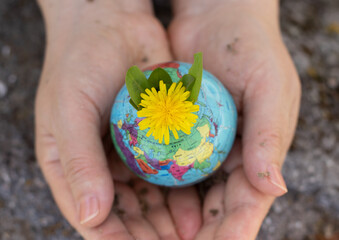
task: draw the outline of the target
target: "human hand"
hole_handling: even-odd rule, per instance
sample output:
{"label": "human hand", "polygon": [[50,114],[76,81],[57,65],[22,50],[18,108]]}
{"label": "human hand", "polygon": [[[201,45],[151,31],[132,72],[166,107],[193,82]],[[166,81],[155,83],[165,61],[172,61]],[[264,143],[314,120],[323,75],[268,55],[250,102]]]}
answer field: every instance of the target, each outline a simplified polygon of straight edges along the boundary
{"label": "human hand", "polygon": [[260,226],[272,203],[275,196],[280,196],[288,192],[280,171],[286,154],[294,134],[298,115],[301,90],[300,83],[294,66],[281,38],[278,20],[278,1],[267,0],[258,2],[249,0],[239,1],[183,1],[175,0],[174,5],[175,18],[170,27],[169,34],[174,57],[179,60],[190,62],[194,53],[200,51],[204,52],[204,68],[212,73],[222,81],[234,98],[238,111],[239,117],[238,135],[233,148],[223,167],[230,175],[226,185],[220,184],[211,188],[204,201],[203,214],[203,226],[195,239],[255,239]]}
{"label": "human hand", "polygon": [[[108,146],[103,146],[103,141],[111,142],[108,132],[111,107],[116,94],[122,85],[128,68],[136,63],[142,68],[148,65],[171,60],[171,56],[164,31],[161,26],[153,16],[149,1],[132,0],[122,1],[107,0],[95,1],[41,0],[40,4],[45,16],[47,31],[47,48],[43,70],[36,100],[36,150],[39,163],[59,208],[65,217],[85,239],[112,239],[119,240],[131,239],[136,236],[140,239],[158,239],[165,235],[176,237],[176,230],[163,200],[159,195],[159,189],[150,187],[149,194],[152,198],[146,218],[142,217],[142,212],[137,202],[138,183],[134,189],[118,181],[125,181],[129,177],[120,161],[111,164],[111,172],[108,163],[117,158]],[[125,212],[122,216],[111,211],[114,193],[120,198],[118,213]],[[113,186],[112,176],[116,179]]]}

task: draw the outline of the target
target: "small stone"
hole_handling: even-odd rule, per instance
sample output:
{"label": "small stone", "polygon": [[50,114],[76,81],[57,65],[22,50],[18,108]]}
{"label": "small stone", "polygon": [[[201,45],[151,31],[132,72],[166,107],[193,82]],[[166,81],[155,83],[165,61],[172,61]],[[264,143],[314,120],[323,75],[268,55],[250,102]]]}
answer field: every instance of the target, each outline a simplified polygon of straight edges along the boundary
{"label": "small stone", "polygon": [[303,223],[300,221],[296,221],[294,225],[294,226],[296,229],[300,229],[303,228]]}
{"label": "small stone", "polygon": [[9,74],[8,81],[10,84],[14,84],[17,80],[17,76],[15,74],[11,74],[10,76]]}
{"label": "small stone", "polygon": [[281,213],[282,211],[283,210],[281,205],[277,202],[275,202],[273,206],[273,211],[276,213]]}
{"label": "small stone", "polygon": [[339,34],[339,23],[334,22],[330,24],[329,24],[326,29],[328,33],[333,34]]}
{"label": "small stone", "polygon": [[11,49],[10,46],[6,45],[2,47],[1,52],[4,57],[8,57],[11,53]]}
{"label": "small stone", "polygon": [[309,67],[307,70],[307,74],[311,77],[313,78],[317,78],[319,76],[317,70],[313,67]]}
{"label": "small stone", "polygon": [[46,183],[39,178],[35,178],[34,181],[35,186],[39,188],[43,188],[46,187]]}
{"label": "small stone", "polygon": [[336,136],[334,135],[328,135],[330,136],[323,137],[322,142],[322,146],[327,150],[331,150],[335,147],[336,143]]}
{"label": "small stone", "polygon": [[47,217],[42,217],[39,221],[41,225],[42,226],[46,226],[50,224],[49,218]]}
{"label": "small stone", "polygon": [[324,228],[324,236],[328,239],[332,238],[333,236],[334,231],[332,230],[334,230],[332,225],[326,225]]}
{"label": "small stone", "polygon": [[16,204],[15,201],[12,201],[8,203],[8,207],[11,209],[12,209],[16,208]]}
{"label": "small stone", "polygon": [[272,219],[270,217],[266,217],[264,221],[265,224],[270,225],[272,224]]}
{"label": "small stone", "polygon": [[339,88],[339,79],[333,78],[329,78],[327,81],[328,86],[333,89],[337,88],[338,86]]}
{"label": "small stone", "polygon": [[10,183],[11,181],[11,179],[9,175],[6,171],[7,170],[0,170],[0,176],[2,180],[6,183]]}
{"label": "small stone", "polygon": [[31,179],[27,179],[25,182],[25,187],[31,187],[33,183],[33,180]]}
{"label": "small stone", "polygon": [[336,52],[332,52],[328,54],[326,58],[326,61],[329,66],[336,66],[336,65],[338,61],[338,54],[337,56]]}
{"label": "small stone", "polygon": [[300,51],[296,51],[294,54],[294,57],[295,63],[299,72],[299,73],[303,74],[310,66],[310,56],[305,53]]}
{"label": "small stone", "polygon": [[294,26],[290,26],[290,28],[288,29],[291,36],[296,37],[300,35],[300,31],[298,27]]}
{"label": "small stone", "polygon": [[308,170],[309,173],[314,173],[315,171],[315,167],[313,165],[309,165],[307,170]]}
{"label": "small stone", "polygon": [[10,239],[11,235],[7,232],[4,232],[2,236],[3,239],[5,240]]}
{"label": "small stone", "polygon": [[7,93],[8,89],[4,82],[0,80],[0,98],[6,97],[5,96]]}

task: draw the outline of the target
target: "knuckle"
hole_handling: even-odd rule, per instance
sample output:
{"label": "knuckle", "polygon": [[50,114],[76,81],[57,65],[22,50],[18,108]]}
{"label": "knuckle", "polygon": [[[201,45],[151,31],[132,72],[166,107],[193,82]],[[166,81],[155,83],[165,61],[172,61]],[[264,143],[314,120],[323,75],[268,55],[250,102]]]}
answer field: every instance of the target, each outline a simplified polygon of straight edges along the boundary
{"label": "knuckle", "polygon": [[71,185],[75,185],[81,183],[92,174],[92,172],[91,168],[87,162],[88,162],[86,158],[82,157],[72,157],[65,162],[64,166],[64,170],[65,176],[68,181]]}
{"label": "knuckle", "polygon": [[229,207],[226,211],[226,215],[228,216],[245,213],[250,213],[248,212],[255,213],[261,211],[260,205],[247,202],[237,202]]}
{"label": "knuckle", "polygon": [[276,129],[265,132],[264,132],[260,142],[259,145],[272,152],[280,153],[282,151],[283,145],[283,134],[281,129],[280,128],[276,128]]}
{"label": "knuckle", "polygon": [[152,38],[156,38],[156,39],[166,34],[159,20],[148,14],[140,13],[133,13],[133,14],[129,16],[129,21],[133,24],[140,30],[147,32],[146,36],[150,36]]}
{"label": "knuckle", "polygon": [[[102,116],[103,118],[103,112],[99,105],[98,105],[94,99],[94,97],[90,95],[90,94],[86,92],[88,91],[82,90],[80,88],[79,93],[83,102],[82,105],[83,106],[82,109],[87,110],[90,114],[91,116],[93,113],[101,118]],[[85,106],[88,106],[86,109]]]}
{"label": "knuckle", "polygon": [[[77,125],[88,128],[90,126],[97,126],[99,123],[102,115],[100,111],[98,106],[93,102],[95,101],[89,99],[85,93],[79,93],[77,98],[71,101],[66,101],[66,99],[62,100],[58,100],[59,102],[55,104],[59,111],[56,111],[56,115],[52,118],[54,122],[55,120],[54,127],[59,127],[53,131],[56,132],[59,130],[68,131],[65,129],[72,128]],[[59,113],[62,112],[62,114]]]}

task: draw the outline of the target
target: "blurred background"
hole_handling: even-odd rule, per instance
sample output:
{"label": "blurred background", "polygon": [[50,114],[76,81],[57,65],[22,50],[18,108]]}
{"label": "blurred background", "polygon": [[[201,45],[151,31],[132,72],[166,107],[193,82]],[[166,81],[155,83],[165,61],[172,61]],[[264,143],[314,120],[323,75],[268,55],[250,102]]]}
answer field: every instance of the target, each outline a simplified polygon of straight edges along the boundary
{"label": "blurred background", "polygon": [[[303,86],[303,95],[298,127],[294,141],[285,163],[283,172],[290,193],[276,200],[264,222],[257,239],[268,240],[339,240],[339,234],[339,28],[339,0],[281,0],[281,22],[284,39],[297,67]],[[43,21],[36,3],[32,0],[1,0],[0,5],[0,240],[48,240],[81,239],[72,229],[59,213],[35,160],[34,151],[34,116],[33,112],[34,98],[42,65],[45,40]],[[166,27],[171,17],[169,1],[155,0],[156,13]]]}

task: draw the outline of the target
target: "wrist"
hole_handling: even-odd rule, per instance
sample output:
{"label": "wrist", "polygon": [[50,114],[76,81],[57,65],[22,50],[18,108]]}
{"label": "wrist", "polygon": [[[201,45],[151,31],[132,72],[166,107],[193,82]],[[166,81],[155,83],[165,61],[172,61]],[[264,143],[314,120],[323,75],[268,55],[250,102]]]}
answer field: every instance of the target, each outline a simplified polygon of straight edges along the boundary
{"label": "wrist", "polygon": [[79,1],[59,0],[38,0],[40,6],[44,16],[45,22],[47,41],[47,54],[54,56],[60,55],[68,49],[70,45],[76,46],[87,44],[88,46],[107,45],[108,48],[117,47],[119,41],[121,46],[120,50],[131,48],[130,39],[135,39],[132,35],[131,27],[136,25],[129,20],[134,19],[143,14],[143,20],[147,15],[150,19],[152,15],[152,9],[150,0],[84,0]]}
{"label": "wrist", "polygon": [[67,0],[37,0],[39,4],[44,17],[47,33],[48,34],[56,29],[61,28],[64,33],[76,24],[86,25],[94,22],[98,22],[110,24],[114,24],[119,15],[133,13],[152,14],[152,6],[150,0],[101,0],[97,1],[91,0],[71,1]]}
{"label": "wrist", "polygon": [[152,5],[150,0],[123,0],[125,1],[117,0],[101,0],[97,1],[93,0],[75,0],[77,1],[61,0],[56,1],[54,0],[37,0],[40,7],[46,18],[50,19],[61,13],[65,13],[65,15],[69,14],[73,14],[82,10],[90,9],[92,12],[101,9],[106,9],[106,10],[114,13],[116,11],[131,12],[135,12],[152,13]]}
{"label": "wrist", "polygon": [[186,15],[197,15],[205,13],[210,11],[214,9],[225,9],[226,12],[236,12],[243,15],[248,14],[259,16],[270,20],[274,19],[278,19],[279,13],[279,0],[259,0],[261,1],[253,0],[212,0],[208,1],[202,0],[187,0],[183,1],[179,0],[173,0],[173,8],[175,16]]}
{"label": "wrist", "polygon": [[173,0],[175,17],[173,22],[181,22],[193,18],[198,21],[200,20],[202,25],[207,18],[209,22],[208,24],[221,24],[222,26],[229,25],[234,26],[234,29],[248,25],[252,25],[254,21],[257,25],[266,29],[274,35],[280,36],[279,13],[279,0],[219,0],[203,1],[205,0],[187,0],[183,1],[177,0]]}

